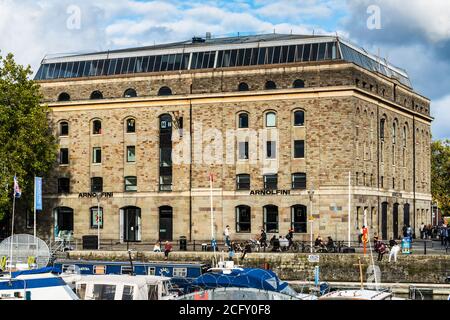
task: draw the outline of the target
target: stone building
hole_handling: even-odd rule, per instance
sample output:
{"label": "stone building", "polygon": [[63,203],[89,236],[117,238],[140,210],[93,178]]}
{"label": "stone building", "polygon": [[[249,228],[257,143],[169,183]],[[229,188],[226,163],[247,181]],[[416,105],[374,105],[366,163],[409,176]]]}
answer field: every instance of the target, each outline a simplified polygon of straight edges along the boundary
{"label": "stone building", "polygon": [[[44,59],[36,77],[51,112],[49,116],[60,146],[60,154],[54,170],[44,182],[44,211],[37,216],[40,236],[52,238],[63,231],[73,231],[75,238],[97,234],[97,211],[100,206],[101,238],[128,241],[176,240],[181,236],[200,241],[216,238],[222,241],[224,226],[230,226],[233,239],[249,239],[264,229],[270,234],[286,234],[292,227],[298,240],[309,240],[311,234],[346,241],[350,229],[352,241],[356,241],[365,216],[370,232],[379,234],[385,239],[399,237],[404,223],[417,227],[423,222],[431,224],[430,163],[430,101],[413,90],[408,74],[403,70],[339,37],[284,35],[272,34],[255,36],[223,38],[197,38],[184,42],[131,49]],[[211,229],[211,199],[214,217]]]}

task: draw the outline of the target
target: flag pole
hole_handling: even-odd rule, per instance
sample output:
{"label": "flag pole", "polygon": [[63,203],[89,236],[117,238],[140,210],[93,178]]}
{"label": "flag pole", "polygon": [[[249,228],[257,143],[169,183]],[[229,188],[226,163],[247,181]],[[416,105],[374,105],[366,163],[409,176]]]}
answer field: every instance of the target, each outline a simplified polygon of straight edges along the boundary
{"label": "flag pole", "polygon": [[12,279],[12,272],[13,254],[13,239],[14,231],[15,205],[16,194],[15,193],[15,184],[16,174],[14,175],[13,192],[13,201],[12,220],[11,232],[10,251],[10,266],[9,264],[10,272],[10,276]]}
{"label": "flag pole", "polygon": [[36,176],[34,179],[34,214],[33,212],[34,216],[33,222],[34,222],[34,236],[36,239],[37,234],[36,219],[36,192],[37,194]]}

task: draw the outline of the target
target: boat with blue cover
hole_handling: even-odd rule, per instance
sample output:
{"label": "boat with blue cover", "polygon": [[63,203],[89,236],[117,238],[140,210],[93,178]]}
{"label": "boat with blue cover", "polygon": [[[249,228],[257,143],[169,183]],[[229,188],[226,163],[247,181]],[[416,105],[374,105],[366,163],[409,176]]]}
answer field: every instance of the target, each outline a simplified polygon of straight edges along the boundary
{"label": "boat with blue cover", "polygon": [[4,273],[0,275],[0,300],[78,300],[78,298],[60,275],[59,277],[60,270],[50,267],[37,269],[20,271],[9,273]]}
{"label": "boat with blue cover", "polygon": [[131,263],[128,261],[95,261],[73,260],[55,260],[54,267],[59,269],[63,272],[76,267],[80,275],[147,275],[162,276],[170,278],[173,286],[183,292],[191,285],[192,281],[204,274],[211,266],[203,263],[184,263],[162,262],[144,262],[134,261]]}

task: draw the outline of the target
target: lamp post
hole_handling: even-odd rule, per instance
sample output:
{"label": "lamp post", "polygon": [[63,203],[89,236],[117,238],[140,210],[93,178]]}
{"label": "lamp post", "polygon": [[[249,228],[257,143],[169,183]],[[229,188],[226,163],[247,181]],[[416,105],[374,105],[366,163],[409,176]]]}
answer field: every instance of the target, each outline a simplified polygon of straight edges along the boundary
{"label": "lamp post", "polygon": [[[97,227],[98,245],[98,249],[96,250],[100,250],[100,201],[101,194],[97,193],[97,219],[96,217],[97,223]],[[101,220],[103,220],[103,216],[102,218]]]}
{"label": "lamp post", "polygon": [[309,189],[308,192],[310,203],[310,211],[311,209],[310,220],[311,225],[310,228],[310,251],[312,254],[313,250],[313,200],[314,190],[313,187],[310,191]]}

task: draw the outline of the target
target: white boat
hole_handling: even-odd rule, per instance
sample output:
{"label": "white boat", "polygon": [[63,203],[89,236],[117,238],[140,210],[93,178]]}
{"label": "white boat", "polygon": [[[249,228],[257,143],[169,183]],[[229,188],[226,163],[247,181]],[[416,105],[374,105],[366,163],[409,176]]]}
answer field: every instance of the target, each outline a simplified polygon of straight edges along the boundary
{"label": "white boat", "polygon": [[331,292],[320,297],[319,300],[402,300],[404,299],[395,298],[391,292],[385,291],[378,291],[362,289],[360,290],[342,290]]}
{"label": "white boat", "polygon": [[127,275],[64,275],[63,273],[62,277],[73,289],[81,300],[174,300],[178,295],[171,292],[172,288],[170,278],[166,277],[141,275],[137,276]]}
{"label": "white boat", "polygon": [[42,268],[44,269],[29,270],[14,272],[11,274],[2,274],[0,277],[0,300],[80,300],[76,295],[62,278],[52,272],[54,268]]}

